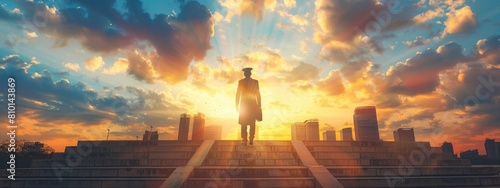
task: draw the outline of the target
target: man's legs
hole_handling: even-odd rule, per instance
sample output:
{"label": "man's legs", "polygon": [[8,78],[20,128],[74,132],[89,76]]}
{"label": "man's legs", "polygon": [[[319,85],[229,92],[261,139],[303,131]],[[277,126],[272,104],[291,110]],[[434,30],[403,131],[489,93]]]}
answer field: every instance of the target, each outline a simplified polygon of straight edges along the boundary
{"label": "man's legs", "polygon": [[247,138],[247,125],[241,125],[241,137],[246,144]]}
{"label": "man's legs", "polygon": [[250,125],[250,145],[253,145],[253,143],[255,135],[255,121],[254,123]]}

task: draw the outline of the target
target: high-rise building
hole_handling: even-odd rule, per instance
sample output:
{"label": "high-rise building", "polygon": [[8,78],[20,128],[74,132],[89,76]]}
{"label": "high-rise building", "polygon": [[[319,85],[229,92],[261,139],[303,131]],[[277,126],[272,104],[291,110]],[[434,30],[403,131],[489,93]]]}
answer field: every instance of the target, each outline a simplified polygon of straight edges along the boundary
{"label": "high-rise building", "polygon": [[454,151],[452,143],[448,142],[444,142],[441,147],[442,152],[444,153],[448,153],[454,155]]}
{"label": "high-rise building", "polygon": [[291,124],[291,140],[306,140],[306,127],[304,123],[302,122],[296,122]]}
{"label": "high-rise building", "polygon": [[357,107],[354,112],[353,118],[354,122],[355,134],[357,142],[358,141],[380,141],[379,134],[378,125],[377,121],[376,108],[373,106],[364,106],[360,107]]}
{"label": "high-rise building", "polygon": [[393,135],[394,139],[395,142],[399,142],[400,140],[398,131],[396,130],[397,131],[393,131]]}
{"label": "high-rise building", "polygon": [[465,159],[474,159],[479,157],[478,149],[473,149],[475,150],[468,150],[460,153],[460,158]]}
{"label": "high-rise building", "polygon": [[489,158],[500,158],[500,150],[499,145],[500,147],[500,142],[495,142],[495,139],[490,139],[486,138],[484,146],[485,144],[486,156]]}
{"label": "high-rise building", "polygon": [[394,141],[399,142],[415,142],[415,137],[413,128],[400,128],[393,132],[394,134]]}
{"label": "high-rise building", "polygon": [[143,141],[158,141],[158,131],[147,131],[147,129],[143,135]]}
{"label": "high-rise building", "polygon": [[333,130],[329,130],[324,132],[323,133],[323,140],[328,141],[336,141],[336,132]]}
{"label": "high-rise building", "polygon": [[352,128],[345,128],[340,131],[340,136],[342,141],[353,141],[352,130]]}
{"label": "high-rise building", "polygon": [[192,140],[203,140],[205,124],[205,115],[201,113],[199,113],[193,117],[193,125],[192,136]]}
{"label": "high-rise building", "polygon": [[180,120],[178,134],[178,140],[184,140],[184,141],[188,140],[189,133],[190,121],[190,115],[185,113],[180,115]]}
{"label": "high-rise building", "polygon": [[318,119],[311,119],[304,121],[304,122],[306,129],[306,140],[320,140],[319,137],[319,123]]}
{"label": "high-rise building", "polygon": [[216,125],[213,125],[205,127],[204,134],[204,140],[221,140],[222,138],[222,126]]}
{"label": "high-rise building", "polygon": [[319,137],[319,123],[318,119],[310,119],[303,122],[296,122],[291,124],[291,140],[320,140]]}

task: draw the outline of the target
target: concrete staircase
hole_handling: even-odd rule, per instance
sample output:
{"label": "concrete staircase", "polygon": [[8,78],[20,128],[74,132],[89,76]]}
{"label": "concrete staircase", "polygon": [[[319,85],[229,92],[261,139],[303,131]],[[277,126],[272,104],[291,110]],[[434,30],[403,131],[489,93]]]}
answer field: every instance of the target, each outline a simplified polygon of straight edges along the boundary
{"label": "concrete staircase", "polygon": [[79,141],[77,146],[67,146],[64,155],[55,156],[52,160],[34,160],[31,165],[31,168],[24,168],[16,169],[16,181],[1,181],[5,183],[0,185],[0,187],[158,187],[164,182],[166,177],[170,176],[177,167],[181,166],[185,166],[203,141],[190,141],[186,142],[172,141],[144,142],[142,141]]}
{"label": "concrete staircase", "polygon": [[302,187],[316,187],[315,179],[309,171],[307,167],[303,166],[295,150],[290,141],[255,141],[253,146],[242,145],[240,141],[216,141],[206,158],[201,166],[195,168],[191,177],[189,177],[182,187],[188,188],[209,187]]}
{"label": "concrete staircase", "polygon": [[387,142],[360,142],[326,141],[303,141],[310,152],[315,158],[319,164],[324,165],[329,171],[345,187],[489,187],[500,187],[500,166],[471,166],[470,161],[461,159],[455,159],[450,155],[442,154],[440,148],[432,148],[428,142],[415,142],[409,143]]}
{"label": "concrete staircase", "polygon": [[154,142],[132,141],[81,141],[75,146],[68,146],[64,154],[56,155],[51,160],[34,160],[30,168],[16,168],[16,181],[6,180],[7,171],[0,171],[1,178],[0,187],[84,187],[101,188],[105,187],[188,188],[215,187],[249,187],[253,188],[266,187],[383,187],[500,187],[500,166],[472,166],[468,160],[454,159],[452,155],[442,154],[440,149],[431,147],[428,142],[401,143],[389,142],[297,141],[255,141],[255,145],[251,146],[244,145],[239,141],[163,141]]}

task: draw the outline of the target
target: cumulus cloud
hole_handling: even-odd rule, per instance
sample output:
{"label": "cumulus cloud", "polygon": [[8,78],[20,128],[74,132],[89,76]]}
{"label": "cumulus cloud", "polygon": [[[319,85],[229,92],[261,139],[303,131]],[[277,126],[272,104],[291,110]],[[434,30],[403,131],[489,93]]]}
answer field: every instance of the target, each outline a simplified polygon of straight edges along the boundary
{"label": "cumulus cloud", "polygon": [[474,14],[469,6],[465,6],[457,11],[453,11],[447,14],[448,17],[444,24],[446,26],[443,32],[443,37],[447,34],[468,34],[473,32],[479,25],[475,14]]}
{"label": "cumulus cloud", "polygon": [[320,71],[317,67],[313,65],[308,63],[300,62],[300,63],[289,72],[288,71],[287,81],[293,82],[298,81],[306,81],[315,80],[319,75]]}
{"label": "cumulus cloud", "polygon": [[414,23],[411,16],[416,7],[403,7],[398,1],[378,1],[374,0],[366,1],[354,0],[356,1],[338,0],[317,0],[315,4],[316,19],[318,27],[315,26],[314,41],[322,45],[320,56],[326,60],[338,63],[367,58],[371,53],[382,54],[385,49],[381,42],[391,37],[382,37],[380,36],[389,35],[387,31],[391,31],[409,26]]}
{"label": "cumulus cloud", "polygon": [[345,89],[341,75],[339,71],[335,70],[331,70],[328,75],[328,76],[324,78],[319,80],[316,86],[318,90],[324,92],[326,95],[331,96],[335,96],[339,95],[343,93]]}
{"label": "cumulus cloud", "polygon": [[443,16],[444,11],[442,8],[438,7],[439,8],[433,9],[427,10],[427,11],[417,15],[414,18],[413,16],[413,21],[418,24],[426,23],[428,21],[434,19],[434,18]]}
{"label": "cumulus cloud", "polygon": [[457,64],[466,60],[464,55],[462,53],[463,49],[458,43],[451,42],[441,46],[437,50],[429,49],[419,53],[403,62],[398,63],[394,66],[391,66],[387,73],[387,81],[392,85],[388,88],[389,92],[407,95],[416,95],[424,93],[428,93],[434,91],[440,82],[439,74],[440,72],[451,68]]}
{"label": "cumulus cloud", "polygon": [[275,8],[277,3],[276,0],[219,0],[219,3],[228,10],[228,12],[225,19],[226,21],[230,21],[233,16],[238,15],[242,15],[254,18],[258,23],[262,20],[266,10],[268,10],[273,11]]}
{"label": "cumulus cloud", "polygon": [[6,9],[4,5],[0,5],[0,20],[11,21],[21,21],[22,19],[22,14],[19,9],[14,9],[10,11]]}
{"label": "cumulus cloud", "polygon": [[120,58],[109,68],[104,68],[102,72],[102,73],[107,74],[114,74],[123,73],[127,71],[129,64],[129,63],[128,59],[124,58]]}
{"label": "cumulus cloud", "polygon": [[467,128],[471,131],[470,135],[479,134],[497,129],[500,122],[500,118],[498,118],[498,114],[500,111],[500,72],[497,68],[484,66],[480,65],[463,65],[458,67],[454,70],[447,71],[443,76],[442,84],[440,86],[440,90],[446,94],[447,109],[458,110],[463,114],[465,120],[464,125],[474,125]]}
{"label": "cumulus cloud", "polygon": [[25,34],[28,39],[33,39],[38,38],[38,36],[35,32],[31,32],[25,31]]}
{"label": "cumulus cloud", "polygon": [[357,36],[363,33],[368,28],[373,28],[367,30],[370,30],[377,27],[380,32],[384,26],[393,29],[403,26],[400,22],[411,22],[411,20],[398,20],[405,17],[401,15],[393,16],[391,12],[400,14],[398,13],[404,12],[396,9],[403,9],[388,1],[387,5],[375,0],[366,1],[326,0],[319,0],[315,2],[317,18],[321,31],[316,34],[327,40],[334,40],[344,42],[350,42]]}
{"label": "cumulus cloud", "polygon": [[305,15],[301,15],[295,14],[297,15],[291,14],[285,10],[279,10],[281,11],[277,11],[280,16],[289,20],[290,22],[291,23],[298,26],[304,26],[309,24],[308,20],[306,19],[309,17],[309,13],[303,14]]}
{"label": "cumulus cloud", "polygon": [[220,68],[215,69],[213,75],[214,73],[214,78],[225,81],[228,85],[229,84],[236,82],[240,77],[241,73],[241,68],[239,67],[234,66],[234,64],[231,59],[222,56],[218,56],[220,57],[217,57],[217,62],[220,63]]}
{"label": "cumulus cloud", "polygon": [[430,39],[426,39],[421,36],[417,36],[419,37],[416,37],[416,39],[412,41],[408,41],[404,42],[407,47],[410,48],[419,46],[423,46],[428,44],[430,43]]}
{"label": "cumulus cloud", "polygon": [[84,60],[85,68],[90,71],[94,72],[98,69],[102,67],[105,63],[102,58],[103,57],[97,56],[95,57],[88,58]]}
{"label": "cumulus cloud", "polygon": [[486,39],[482,39],[477,42],[474,48],[475,53],[474,55],[482,61],[486,63],[487,65],[496,66],[500,65],[500,35],[496,35],[489,37]]}
{"label": "cumulus cloud", "polygon": [[151,62],[148,57],[147,54],[142,54],[139,52],[135,50],[131,50],[127,52],[127,60],[129,61],[128,66],[128,71],[127,69],[128,74],[133,75],[136,79],[147,82],[148,83],[153,83],[156,78],[156,73],[152,66]]}
{"label": "cumulus cloud", "polygon": [[[30,73],[26,67],[33,65],[22,60],[16,55],[12,55],[0,59],[0,65],[4,67],[0,69],[0,78],[6,80],[8,75],[16,74],[16,82],[22,83],[30,87],[18,87],[16,104],[18,105],[19,109],[18,113],[20,117],[29,117],[34,121],[38,122],[43,127],[58,126],[62,124],[68,124],[88,126],[98,126],[104,123],[111,123],[123,125],[128,125],[136,123],[145,123],[149,125],[154,125],[165,126],[169,124],[174,126],[176,121],[165,117],[176,117],[186,110],[181,103],[175,101],[172,96],[164,92],[141,89],[133,87],[119,87],[98,92],[87,84],[82,82],[77,82],[73,83],[64,78],[56,79],[57,73],[52,73],[46,70],[41,72]],[[5,95],[4,91],[0,91],[0,94]],[[2,114],[6,109],[2,109]]]}
{"label": "cumulus cloud", "polygon": [[[91,51],[106,54],[122,49],[126,50],[137,47],[138,41],[147,41],[153,48],[148,57],[154,58],[150,63],[156,75],[147,81],[152,83],[154,79],[162,80],[171,83],[177,83],[187,78],[189,64],[194,60],[200,60],[204,58],[207,50],[211,48],[210,39],[214,34],[213,29],[214,25],[211,12],[203,5],[196,1],[191,1],[181,4],[181,11],[176,15],[157,14],[152,17],[145,11],[140,0],[127,0],[124,4],[124,13],[116,9],[115,1],[102,2],[97,0],[73,1],[63,8],[50,7],[42,2],[37,2],[26,0],[16,0],[26,20],[32,21],[35,14],[45,19],[33,22],[39,31],[55,38],[54,47],[65,47],[70,39],[77,39],[83,47]],[[143,66],[141,65],[130,65],[129,69]],[[141,70],[132,70],[128,72],[141,72]]]}
{"label": "cumulus cloud", "polygon": [[64,63],[63,67],[64,66],[66,68],[77,72],[77,70],[78,72],[80,68],[79,64],[75,63],[71,63],[67,62],[69,63]]}
{"label": "cumulus cloud", "polygon": [[11,54],[13,55],[9,55],[0,59],[0,68],[5,69],[7,65],[11,65],[10,66],[25,70],[31,67],[33,65],[29,63],[28,63],[20,58],[19,55],[15,54]]}
{"label": "cumulus cloud", "polygon": [[284,3],[285,7],[290,8],[297,6],[296,5],[296,4],[295,0],[284,0]]}
{"label": "cumulus cloud", "polygon": [[192,84],[198,88],[204,89],[205,90],[211,92],[211,88],[208,87],[207,84],[208,81],[213,78],[213,72],[211,68],[205,63],[198,63],[193,65],[192,64],[190,71],[190,76],[193,78],[192,83]]}
{"label": "cumulus cloud", "polygon": [[320,52],[320,56],[324,59],[332,62],[333,63],[338,63],[343,64],[346,62],[369,58],[369,54],[383,54],[385,48],[381,45],[382,41],[387,39],[397,37],[393,34],[381,34],[374,36],[370,37],[366,36],[357,36],[354,40],[349,43],[344,43],[339,41],[331,40],[324,43]]}
{"label": "cumulus cloud", "polygon": [[367,74],[371,68],[373,66],[371,62],[365,59],[362,60],[349,62],[343,65],[340,70],[341,74],[350,82],[355,82],[360,79],[365,79],[363,80],[367,81],[369,75]]}

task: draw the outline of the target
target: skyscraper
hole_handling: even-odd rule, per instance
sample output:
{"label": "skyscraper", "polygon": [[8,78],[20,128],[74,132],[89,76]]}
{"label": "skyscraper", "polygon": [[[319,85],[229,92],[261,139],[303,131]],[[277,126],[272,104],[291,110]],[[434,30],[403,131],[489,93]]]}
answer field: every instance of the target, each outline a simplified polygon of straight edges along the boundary
{"label": "skyscraper", "polygon": [[318,119],[311,119],[304,121],[304,122],[306,129],[306,140],[320,140],[319,137],[319,123]]}
{"label": "skyscraper", "polygon": [[189,131],[190,119],[190,115],[185,113],[180,115],[180,120],[178,134],[178,140],[188,140]]}
{"label": "skyscraper", "polygon": [[329,130],[324,132],[323,133],[323,140],[328,141],[336,141],[336,132],[333,130]]}
{"label": "skyscraper", "polygon": [[348,127],[350,128],[345,128],[341,130],[340,134],[342,142],[343,141],[353,141],[352,130],[352,128]]}
{"label": "skyscraper", "polygon": [[500,143],[499,142],[495,142],[495,139],[488,139],[488,137],[485,141],[485,146],[486,154],[488,158],[500,158],[500,153],[498,145],[500,145]]}
{"label": "skyscraper", "polygon": [[380,141],[379,134],[378,125],[377,121],[376,108],[373,106],[364,106],[360,107],[357,107],[354,112],[353,118],[356,138],[357,141]]}
{"label": "skyscraper", "polygon": [[221,140],[222,138],[222,126],[218,125],[213,125],[205,127],[204,134],[204,140]]}
{"label": "skyscraper", "polygon": [[415,137],[413,128],[400,128],[393,132],[394,134],[394,141],[399,142],[415,142]]}
{"label": "skyscraper", "polygon": [[193,117],[193,125],[192,136],[192,140],[203,140],[205,124],[205,115],[201,113],[199,113]]}
{"label": "skyscraper", "polygon": [[306,140],[306,128],[304,123],[302,122],[296,122],[291,124],[291,140]]}
{"label": "skyscraper", "polygon": [[143,141],[158,141],[158,131],[147,131],[147,129],[143,135]]}
{"label": "skyscraper", "polygon": [[465,159],[474,159],[479,157],[478,149],[473,149],[475,150],[468,150],[460,153],[460,158]]}
{"label": "skyscraper", "polygon": [[319,137],[319,124],[318,119],[310,119],[303,122],[296,122],[291,124],[291,140],[320,140]]}

